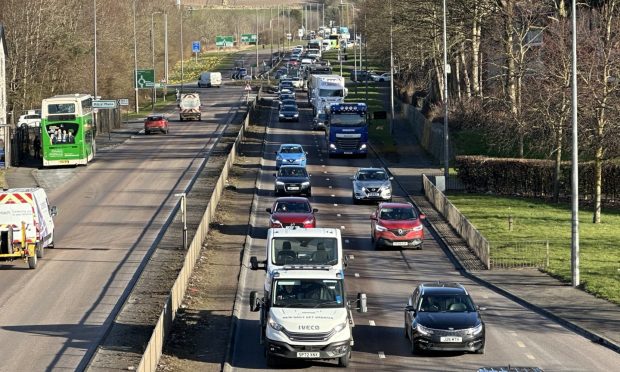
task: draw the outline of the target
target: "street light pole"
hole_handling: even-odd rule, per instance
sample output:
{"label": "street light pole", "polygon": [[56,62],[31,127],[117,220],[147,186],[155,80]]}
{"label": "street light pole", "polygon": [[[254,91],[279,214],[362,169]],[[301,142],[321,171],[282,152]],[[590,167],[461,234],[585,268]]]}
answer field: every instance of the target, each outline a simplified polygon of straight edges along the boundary
{"label": "street light pole", "polygon": [[258,10],[259,8],[257,6],[256,11],[256,40],[255,44],[256,48],[256,74],[258,77],[259,73],[259,50],[258,46],[259,24],[259,14]]}
{"label": "street light pole", "polygon": [[96,0],[93,0],[94,20],[93,18],[94,28],[94,71],[93,80],[94,78],[93,85],[94,95],[93,99],[97,99],[98,89],[97,66],[97,4]]}
{"label": "street light pole", "polygon": [[579,253],[579,195],[578,172],[578,142],[577,91],[577,50],[576,46],[577,42],[576,35],[577,35],[576,18],[576,1],[572,1],[572,6],[572,150],[571,165],[572,179],[571,202],[572,210],[571,233],[571,266],[572,286],[577,288],[580,284]]}
{"label": "street light pole", "polygon": [[392,135],[394,131],[394,118],[395,114],[394,105],[394,69],[393,46],[393,15],[392,0],[390,0],[390,98],[391,104],[390,127],[390,134]]}
{"label": "street light pole", "polygon": [[136,26],[136,0],[133,0],[133,25],[134,47],[134,73],[135,107],[135,112],[139,114],[139,101],[138,94],[137,63],[137,49]]}
{"label": "street light pole", "polygon": [[[151,38],[152,60],[152,68],[154,72],[153,76],[155,80],[155,45],[154,24],[154,15],[156,14],[160,14],[163,12],[159,11],[155,11],[157,12],[152,12],[151,17]],[[154,110],[154,104],[156,101],[156,88],[154,83],[152,90],[152,110]]]}
{"label": "street light pole", "polygon": [[447,184],[449,175],[449,146],[448,119],[448,104],[449,100],[448,95],[448,73],[447,50],[447,37],[446,4],[446,0],[443,0],[443,47],[444,51],[443,60],[444,64],[443,68],[444,92],[444,175],[446,184]]}
{"label": "street light pole", "polygon": [[174,195],[177,197],[180,197],[181,208],[182,218],[183,230],[182,235],[183,241],[183,249],[187,249],[188,247],[188,242],[187,219],[187,210],[186,193],[179,193]]}
{"label": "street light pole", "polygon": [[[165,84],[167,85],[169,82],[169,70],[168,62],[169,64],[168,47],[168,29],[167,16],[167,12],[164,12],[164,26],[165,32],[164,30],[165,38],[164,46],[165,62]],[[164,94],[164,98],[165,100],[165,96]]]}

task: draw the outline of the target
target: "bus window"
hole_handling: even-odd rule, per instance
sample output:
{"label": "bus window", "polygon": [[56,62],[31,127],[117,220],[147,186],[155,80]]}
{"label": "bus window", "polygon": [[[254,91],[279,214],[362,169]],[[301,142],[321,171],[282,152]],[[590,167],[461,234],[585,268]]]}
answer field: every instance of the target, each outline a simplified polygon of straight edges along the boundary
{"label": "bus window", "polygon": [[48,107],[48,114],[56,114],[71,113],[75,113],[75,105],[72,103],[64,103],[62,104],[49,104]]}

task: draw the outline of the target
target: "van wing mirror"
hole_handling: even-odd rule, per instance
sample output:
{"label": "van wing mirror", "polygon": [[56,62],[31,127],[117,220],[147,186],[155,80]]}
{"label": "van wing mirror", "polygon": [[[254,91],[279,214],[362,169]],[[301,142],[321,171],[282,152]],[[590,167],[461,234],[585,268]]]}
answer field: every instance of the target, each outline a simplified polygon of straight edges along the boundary
{"label": "van wing mirror", "polygon": [[50,209],[50,214],[51,216],[55,216],[59,213],[58,212],[57,206],[52,206],[48,209]]}
{"label": "van wing mirror", "polygon": [[252,291],[250,294],[249,303],[251,312],[255,312],[259,310],[262,303],[262,302],[258,297],[257,291]]}
{"label": "van wing mirror", "polygon": [[357,307],[357,311],[361,313],[366,313],[367,311],[367,297],[365,293],[358,293],[357,298],[357,303],[358,301]]}

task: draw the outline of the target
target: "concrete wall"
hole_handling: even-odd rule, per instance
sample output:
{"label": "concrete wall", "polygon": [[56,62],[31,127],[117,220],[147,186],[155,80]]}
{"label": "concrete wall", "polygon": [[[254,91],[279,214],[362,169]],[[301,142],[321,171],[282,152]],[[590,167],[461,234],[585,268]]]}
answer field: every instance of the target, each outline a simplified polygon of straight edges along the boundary
{"label": "concrete wall", "polygon": [[421,145],[434,159],[438,163],[442,162],[444,157],[443,143],[444,143],[443,125],[438,123],[432,123],[425,118],[416,107],[405,103],[399,102],[398,106],[400,109],[400,119],[408,122],[412,126],[413,130]]}

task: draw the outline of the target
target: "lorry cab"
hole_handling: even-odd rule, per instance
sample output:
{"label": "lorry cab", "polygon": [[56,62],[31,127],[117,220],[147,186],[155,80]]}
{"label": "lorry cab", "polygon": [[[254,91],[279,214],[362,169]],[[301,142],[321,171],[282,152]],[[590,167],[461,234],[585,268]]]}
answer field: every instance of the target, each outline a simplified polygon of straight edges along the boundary
{"label": "lorry cab", "polygon": [[278,358],[309,360],[317,360],[336,359],[341,367],[348,366],[353,344],[352,329],[354,325],[351,308],[355,307],[360,312],[366,312],[366,294],[359,293],[356,301],[347,301],[343,272],[334,268],[328,269],[284,268],[273,272],[274,279],[264,297],[259,299],[256,290],[250,293],[250,311],[260,311],[261,331],[261,342],[264,346],[268,366],[272,368]]}
{"label": "lorry cab", "polygon": [[[346,261],[343,252],[340,229],[331,228],[302,228],[295,226],[290,226],[283,228],[272,228],[268,230],[266,249],[266,258],[262,263],[267,274],[265,280],[265,291],[269,291],[274,272],[286,268],[317,268],[325,270],[332,269],[342,272],[346,266]],[[259,264],[258,258],[254,256],[250,258],[251,268],[257,271]]]}

